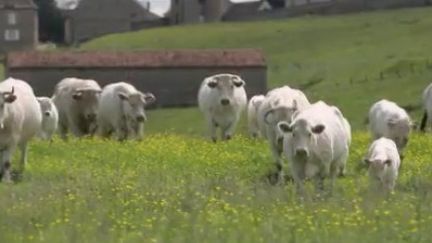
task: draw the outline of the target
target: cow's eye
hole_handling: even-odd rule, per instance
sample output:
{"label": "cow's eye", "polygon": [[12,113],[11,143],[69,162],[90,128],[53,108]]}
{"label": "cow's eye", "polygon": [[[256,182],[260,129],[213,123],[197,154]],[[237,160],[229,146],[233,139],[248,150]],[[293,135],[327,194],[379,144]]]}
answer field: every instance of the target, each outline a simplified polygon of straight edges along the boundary
{"label": "cow's eye", "polygon": [[312,133],[310,133],[308,134],[309,138],[312,136]]}

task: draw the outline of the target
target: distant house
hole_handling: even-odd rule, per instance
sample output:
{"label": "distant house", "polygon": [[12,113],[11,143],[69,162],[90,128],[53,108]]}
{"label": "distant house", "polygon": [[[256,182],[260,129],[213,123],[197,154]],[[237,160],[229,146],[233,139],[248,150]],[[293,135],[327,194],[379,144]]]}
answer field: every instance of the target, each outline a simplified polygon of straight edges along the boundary
{"label": "distant house", "polygon": [[233,2],[229,0],[171,0],[171,9],[169,15],[171,25],[172,24],[185,24],[205,22],[221,21],[225,19],[234,19],[241,18],[245,15],[252,15],[257,13],[261,5],[261,0],[246,2]]}
{"label": "distant house", "polygon": [[65,42],[69,44],[75,44],[107,34],[113,33],[124,32],[150,27],[164,25],[168,23],[165,20],[159,16],[150,12],[149,7],[144,7],[134,0],[81,0],[77,6],[72,9],[64,10],[65,20]]}
{"label": "distant house", "polygon": [[32,0],[0,0],[0,53],[4,53],[12,50],[33,49],[36,47],[38,40],[38,21],[37,8]]}
{"label": "distant house", "polygon": [[257,15],[260,10],[260,8],[262,4],[260,1],[253,1],[251,2],[242,2],[234,4],[229,5],[229,6],[224,13],[222,17],[223,22],[224,21],[241,20],[249,16],[252,16]]}
{"label": "distant house", "polygon": [[126,52],[11,52],[6,57],[6,75],[25,80],[32,86],[36,94],[40,96],[51,96],[57,82],[66,77],[75,77],[96,79],[102,87],[112,82],[127,81],[135,85],[139,90],[152,92],[157,96],[157,106],[186,106],[195,105],[197,101],[196,97],[200,84],[205,77],[220,73],[232,73],[240,75],[246,82],[246,91],[249,96],[265,93],[267,88],[267,66],[263,51],[252,49],[198,49],[196,50],[161,50]]}

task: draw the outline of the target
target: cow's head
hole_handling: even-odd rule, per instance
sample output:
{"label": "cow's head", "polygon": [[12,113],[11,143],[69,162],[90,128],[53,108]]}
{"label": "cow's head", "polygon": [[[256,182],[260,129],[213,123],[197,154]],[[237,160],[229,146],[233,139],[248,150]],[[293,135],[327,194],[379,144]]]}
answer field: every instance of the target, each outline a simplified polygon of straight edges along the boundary
{"label": "cow's head", "polygon": [[155,96],[151,93],[144,93],[138,92],[130,94],[127,94],[123,92],[118,93],[118,95],[123,104],[123,108],[124,114],[138,122],[143,122],[147,120],[147,118],[145,112],[145,106],[149,105],[156,101],[156,100]]}
{"label": "cow's head", "polygon": [[390,166],[392,165],[392,161],[386,157],[384,156],[377,156],[373,158],[364,158],[363,162],[368,168],[370,174],[377,177],[381,178],[385,171],[384,170],[386,166]]}
{"label": "cow's head", "polygon": [[280,139],[283,137],[283,133],[281,133],[281,131],[278,127],[278,123],[283,122],[285,122],[289,124],[291,123],[293,118],[298,110],[297,102],[294,99],[291,104],[282,104],[278,99],[271,104],[272,108],[267,111],[264,115],[264,122],[273,129],[278,139]]}
{"label": "cow's head", "polygon": [[79,89],[75,90],[72,94],[72,97],[75,102],[79,103],[83,113],[84,118],[89,122],[94,122],[96,119],[98,108],[101,89],[91,88],[82,88],[84,89]]}
{"label": "cow's head", "polygon": [[244,86],[245,82],[240,76],[231,74],[218,74],[220,75],[215,75],[211,77],[207,78],[207,82],[206,84],[218,98],[218,101],[221,106],[230,106],[235,101],[234,98],[235,90]]}
{"label": "cow's head", "polygon": [[42,113],[43,116],[48,117],[52,117],[54,112],[55,107],[51,99],[47,97],[37,97],[37,100],[40,106]]}
{"label": "cow's head", "polygon": [[5,120],[7,117],[7,111],[6,106],[7,106],[12,103],[17,99],[17,97],[14,93],[14,87],[12,87],[11,91],[5,91],[1,92],[0,90],[0,129],[3,129]]}
{"label": "cow's head", "polygon": [[311,125],[307,120],[303,119],[299,119],[294,121],[290,124],[284,121],[278,123],[278,127],[283,134],[290,136],[290,146],[292,150],[292,153],[295,157],[307,159],[310,155],[310,149],[316,140],[316,136],[321,134],[325,129],[325,125],[319,124]]}

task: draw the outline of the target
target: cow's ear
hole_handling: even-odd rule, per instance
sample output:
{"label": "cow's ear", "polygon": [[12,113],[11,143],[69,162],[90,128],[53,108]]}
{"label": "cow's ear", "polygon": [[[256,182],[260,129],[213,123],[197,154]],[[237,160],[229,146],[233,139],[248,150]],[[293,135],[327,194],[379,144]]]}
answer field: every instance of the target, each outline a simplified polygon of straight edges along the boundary
{"label": "cow's ear", "polygon": [[394,127],[396,125],[397,121],[393,119],[388,119],[387,121],[387,125],[390,127]]}
{"label": "cow's ear", "polygon": [[369,166],[371,163],[370,159],[368,158],[364,158],[363,161],[366,166]]}
{"label": "cow's ear", "polygon": [[273,117],[274,109],[272,109],[268,111],[264,114],[264,122],[267,124],[271,124],[274,119]]}
{"label": "cow's ear", "polygon": [[207,83],[208,87],[213,88],[217,87],[217,83],[218,85],[217,81],[213,80],[212,80]]}
{"label": "cow's ear", "polygon": [[17,96],[13,94],[8,94],[7,96],[6,94],[4,101],[7,103],[12,103],[16,100]]}
{"label": "cow's ear", "polygon": [[392,161],[388,159],[389,160],[385,160],[384,163],[385,165],[390,166],[391,166],[392,162]]}
{"label": "cow's ear", "polygon": [[122,100],[127,100],[128,99],[128,95],[127,94],[123,92],[119,92],[118,95],[118,97]]}
{"label": "cow's ear", "polygon": [[321,124],[317,125],[312,128],[312,132],[316,134],[320,134],[321,133],[325,130],[325,126]]}
{"label": "cow's ear", "polygon": [[156,101],[156,97],[151,93],[145,93],[144,95],[144,99],[146,104],[150,104]]}
{"label": "cow's ear", "polygon": [[287,122],[283,121],[282,121],[280,122],[279,122],[277,126],[278,126],[279,130],[283,133],[290,133],[292,132],[292,128]]}
{"label": "cow's ear", "polygon": [[254,99],[252,103],[253,105],[253,106],[257,108],[258,107],[262,104],[263,100],[262,99],[258,99],[258,101],[256,98],[255,101]]}
{"label": "cow's ear", "polygon": [[241,87],[245,85],[244,79],[243,81],[240,77],[236,76],[233,80],[233,84],[237,87]]}
{"label": "cow's ear", "polygon": [[82,99],[83,92],[82,91],[78,91],[76,93],[75,91],[72,95],[72,97],[74,100],[78,100]]}

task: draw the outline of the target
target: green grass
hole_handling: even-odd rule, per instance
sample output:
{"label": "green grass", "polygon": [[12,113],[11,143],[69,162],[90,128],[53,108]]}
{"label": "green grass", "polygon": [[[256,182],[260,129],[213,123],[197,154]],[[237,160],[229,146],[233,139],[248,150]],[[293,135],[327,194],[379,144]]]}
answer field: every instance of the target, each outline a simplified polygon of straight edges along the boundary
{"label": "green grass", "polygon": [[[368,109],[376,101],[381,98],[392,99],[404,106],[419,106],[421,92],[430,81],[432,74],[432,33],[429,29],[432,25],[432,8],[419,8],[323,17],[311,16],[275,21],[207,24],[155,29],[125,34],[117,34],[100,38],[83,45],[82,49],[93,50],[105,50],[110,49],[119,50],[189,48],[262,48],[266,55],[269,67],[268,72],[269,87],[275,87],[285,84],[302,88],[312,101],[322,99],[340,107],[355,129],[361,129]],[[152,126],[158,131],[165,129],[192,130],[196,128],[196,116],[193,109],[170,110],[171,115],[166,114],[165,110],[153,112],[150,121],[156,124],[170,125],[166,127]],[[419,115],[418,110],[411,115],[418,121]],[[173,118],[171,123],[163,121],[168,117]],[[179,119],[186,122],[178,123],[174,119]]]}
{"label": "green grass", "polygon": [[272,167],[270,154],[265,143],[240,137],[226,143],[213,144],[202,139],[188,136],[161,134],[149,136],[142,143],[132,142],[121,143],[96,139],[74,140],[67,143],[57,140],[52,144],[41,142],[32,143],[30,150],[30,161],[21,182],[14,185],[0,184],[0,233],[0,242],[333,242],[380,242],[384,239],[389,242],[431,242],[432,218],[432,168],[430,159],[432,155],[432,144],[430,137],[415,135],[408,148],[395,193],[386,198],[376,195],[369,190],[367,174],[358,164],[366,150],[369,137],[363,132],[354,135],[347,177],[338,179],[333,197],[316,199],[311,183],[307,183],[309,196],[301,203],[295,195],[293,183],[288,183],[284,186],[271,186],[264,179],[266,174]]}

